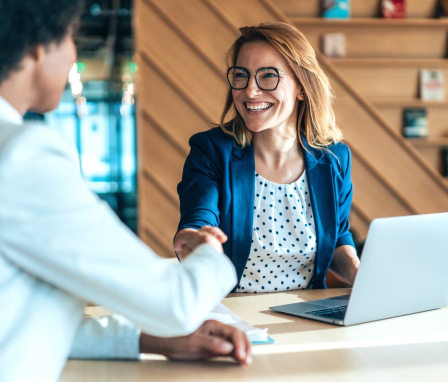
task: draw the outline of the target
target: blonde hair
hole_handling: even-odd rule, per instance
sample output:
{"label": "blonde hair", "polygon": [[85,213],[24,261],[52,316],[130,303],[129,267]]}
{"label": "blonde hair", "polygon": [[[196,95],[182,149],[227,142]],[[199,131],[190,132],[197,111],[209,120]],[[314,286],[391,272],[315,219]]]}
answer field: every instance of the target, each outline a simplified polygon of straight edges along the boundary
{"label": "blonde hair", "polygon": [[[300,131],[304,134],[310,146],[314,148],[324,148],[329,145],[341,141],[343,137],[341,130],[336,126],[332,103],[333,97],[331,86],[327,77],[320,67],[316,58],[315,52],[306,38],[297,28],[285,23],[277,22],[273,23],[263,23],[258,26],[249,26],[240,28],[241,35],[233,44],[227,54],[227,66],[235,66],[242,45],[252,42],[266,42],[275,48],[283,57],[303,90],[304,100],[299,103],[297,120],[298,138],[303,148]],[[233,102],[232,89],[229,87],[220,121],[220,128],[227,134],[231,135],[238,144],[244,147],[250,144],[252,139],[252,134],[246,127]],[[224,122],[231,108],[235,116],[228,122]]]}

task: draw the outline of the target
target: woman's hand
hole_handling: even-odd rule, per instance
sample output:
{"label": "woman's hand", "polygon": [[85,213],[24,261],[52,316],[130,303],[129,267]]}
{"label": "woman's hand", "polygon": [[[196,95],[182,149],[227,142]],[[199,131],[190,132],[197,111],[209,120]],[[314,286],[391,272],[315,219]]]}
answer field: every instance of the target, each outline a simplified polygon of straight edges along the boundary
{"label": "woman's hand", "polygon": [[198,230],[187,228],[180,230],[176,235],[174,241],[174,249],[180,261],[184,259],[198,246],[202,244],[211,244],[218,252],[223,253],[222,244],[227,241],[227,237],[219,227],[204,226]]}
{"label": "woman's hand", "polygon": [[140,353],[150,353],[161,354],[172,360],[200,360],[218,356],[231,356],[241,365],[251,364],[251,346],[246,335],[242,332],[234,327],[212,320],[207,320],[196,331],[191,334],[186,336],[169,338],[157,337],[142,333],[140,337]]}
{"label": "woman's hand", "polygon": [[334,253],[332,263],[331,261],[330,268],[334,277],[345,286],[352,286],[354,282],[357,271],[359,267],[360,262],[356,252],[355,248],[349,245],[344,245],[337,248]]}

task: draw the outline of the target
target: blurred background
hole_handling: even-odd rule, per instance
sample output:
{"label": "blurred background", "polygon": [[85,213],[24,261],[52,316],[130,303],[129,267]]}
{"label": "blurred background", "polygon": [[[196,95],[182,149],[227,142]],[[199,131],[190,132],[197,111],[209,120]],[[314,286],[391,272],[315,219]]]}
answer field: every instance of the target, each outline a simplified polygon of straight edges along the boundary
{"label": "blurred background", "polygon": [[30,113],[26,114],[27,119],[44,119],[50,125],[60,130],[67,140],[75,144],[79,152],[81,170],[93,190],[103,199],[107,201],[118,215],[133,231],[137,233],[137,165],[134,76],[138,67],[133,60],[134,47],[132,23],[132,0],[86,0],[79,30],[75,37],[78,54],[78,58],[69,75],[69,83],[58,107],[55,111],[42,116]]}

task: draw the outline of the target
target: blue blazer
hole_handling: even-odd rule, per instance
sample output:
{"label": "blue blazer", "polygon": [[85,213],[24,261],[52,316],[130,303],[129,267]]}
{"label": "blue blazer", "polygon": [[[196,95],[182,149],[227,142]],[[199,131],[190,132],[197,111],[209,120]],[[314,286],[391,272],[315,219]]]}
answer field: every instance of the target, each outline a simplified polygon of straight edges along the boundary
{"label": "blue blazer", "polygon": [[[180,200],[180,221],[178,229],[189,228],[198,229],[205,225],[218,226],[227,234],[228,240],[222,247],[235,266],[240,281],[250,252],[253,223],[253,210],[255,183],[255,169],[254,150],[252,145],[242,148],[234,143],[234,139],[217,128],[207,131],[196,134],[189,141],[191,149],[184,166],[182,179],[178,186],[178,192]],[[354,246],[352,236],[349,230],[349,214],[353,191],[351,179],[351,152],[345,144],[340,143],[329,146],[328,150],[318,150],[309,146],[304,136],[302,136],[305,148],[303,152],[316,229],[317,249],[313,276],[309,284],[309,288],[326,288],[325,279],[335,248],[346,244]]]}

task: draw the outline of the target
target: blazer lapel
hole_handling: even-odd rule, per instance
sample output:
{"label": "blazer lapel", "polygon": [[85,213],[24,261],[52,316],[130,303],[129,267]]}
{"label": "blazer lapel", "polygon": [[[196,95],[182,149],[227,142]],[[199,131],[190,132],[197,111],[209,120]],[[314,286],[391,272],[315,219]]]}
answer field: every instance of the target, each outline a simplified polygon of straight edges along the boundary
{"label": "blazer lapel", "polygon": [[231,249],[232,253],[230,255],[234,263],[237,272],[238,280],[241,278],[250,252],[253,223],[254,186],[255,178],[255,168],[253,147],[252,145],[242,149],[235,146],[233,150],[233,154],[234,159],[230,164],[231,193],[232,197],[232,227],[231,238],[232,244]]}
{"label": "blazer lapel", "polygon": [[304,149],[304,154],[308,183],[313,211],[316,231],[317,249],[315,263],[314,277],[310,285],[311,288],[314,280],[324,280],[328,265],[332,256],[332,243],[336,234],[335,209],[335,201],[332,169],[329,163],[325,162],[323,153],[308,146],[309,153]]}

